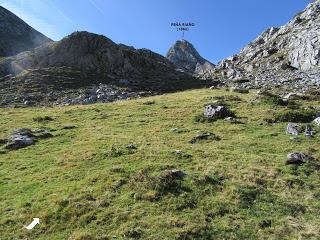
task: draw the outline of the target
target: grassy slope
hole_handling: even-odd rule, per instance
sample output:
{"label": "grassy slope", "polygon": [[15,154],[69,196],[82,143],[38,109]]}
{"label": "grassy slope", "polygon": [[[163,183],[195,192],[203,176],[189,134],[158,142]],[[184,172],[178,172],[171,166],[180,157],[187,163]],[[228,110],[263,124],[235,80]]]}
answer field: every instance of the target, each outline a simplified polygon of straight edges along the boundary
{"label": "grassy slope", "polygon": [[[294,151],[311,152],[320,160],[319,136],[313,139],[302,138],[302,143],[291,142],[285,132],[285,123],[270,125],[262,124],[264,118],[277,111],[283,111],[283,107],[247,104],[252,95],[239,95],[244,101],[228,103],[245,124],[233,124],[222,121],[211,123],[194,123],[193,117],[202,113],[204,103],[209,103],[212,96],[236,94],[223,91],[196,90],[116,103],[66,107],[62,108],[0,109],[0,138],[4,138],[14,129],[20,127],[36,128],[45,126],[56,130],[53,138],[40,141],[34,146],[0,155],[0,239],[88,239],[277,239],[319,239],[320,189],[319,171],[308,165],[297,168],[284,165],[287,153]],[[178,187],[179,192],[165,192],[156,200],[157,190],[143,181],[136,180],[142,175],[160,176],[164,169],[181,169],[188,174]],[[196,135],[198,131],[210,131],[220,136],[223,140],[190,144],[189,140]],[[39,217],[42,224],[29,233],[22,225],[31,222],[33,217]],[[55,120],[47,123],[37,123],[32,119],[39,116],[51,116]],[[179,157],[172,153],[176,149],[180,149],[193,157]],[[60,126],[68,123],[75,124],[78,128],[71,130],[61,130]],[[133,142],[138,149],[130,153],[124,147]],[[176,133],[169,131],[175,126],[183,131]],[[156,101],[151,105],[144,105],[145,101]],[[318,104],[303,102],[309,105]]]}

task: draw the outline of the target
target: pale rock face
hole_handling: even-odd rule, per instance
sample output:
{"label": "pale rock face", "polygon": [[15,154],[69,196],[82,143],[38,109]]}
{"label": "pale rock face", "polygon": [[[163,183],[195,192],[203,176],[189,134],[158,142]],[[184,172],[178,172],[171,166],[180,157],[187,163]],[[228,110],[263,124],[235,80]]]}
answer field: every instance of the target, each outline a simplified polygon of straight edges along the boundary
{"label": "pale rock face", "polygon": [[311,88],[319,89],[320,83],[320,0],[315,0],[306,7],[305,10],[298,14],[290,21],[280,28],[274,27],[268,29],[259,36],[240,51],[240,53],[221,61],[216,67],[216,70],[203,74],[202,78],[209,79],[217,79],[222,76],[224,82],[228,83],[233,79],[245,77],[252,80],[246,84],[255,87],[280,87],[284,86],[288,88],[299,92],[303,92]]}
{"label": "pale rock face", "polygon": [[288,59],[292,67],[303,70],[308,70],[316,66],[320,66],[320,26],[315,29],[310,30],[306,30],[301,33],[301,35],[297,35],[296,37],[289,46],[293,49],[289,52]]}
{"label": "pale rock face", "polygon": [[215,65],[200,56],[200,55],[197,51],[192,44],[185,40],[178,40],[169,50],[167,54],[167,58],[178,68],[184,69],[191,73],[196,73],[201,74],[206,72],[212,69],[214,69]]}

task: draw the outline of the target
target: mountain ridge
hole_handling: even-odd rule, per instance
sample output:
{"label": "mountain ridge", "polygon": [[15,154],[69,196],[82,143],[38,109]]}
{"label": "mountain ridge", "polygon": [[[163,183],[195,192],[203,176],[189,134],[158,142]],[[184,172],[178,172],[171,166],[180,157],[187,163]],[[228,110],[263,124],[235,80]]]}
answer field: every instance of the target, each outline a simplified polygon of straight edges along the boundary
{"label": "mountain ridge", "polygon": [[201,87],[202,83],[189,74],[176,70],[175,66],[166,58],[147,49],[137,49],[116,43],[102,35],[82,31],[73,33],[59,41],[46,43],[29,51],[22,52],[15,56],[0,59],[0,95],[3,100],[0,105],[40,104],[46,99],[46,103],[58,103],[67,98],[73,98],[77,95],[84,95],[81,99],[66,101],[77,103],[93,103],[101,100],[101,91],[108,96],[102,100],[111,99],[107,97],[114,92],[114,86],[124,88],[119,97],[128,96],[133,92],[148,91],[154,93],[170,92]]}
{"label": "mountain ridge", "polygon": [[15,55],[21,52],[29,50],[33,48],[52,41],[52,40],[47,37],[30,26],[21,19],[14,14],[8,10],[1,6],[0,7],[0,56],[5,57]]}
{"label": "mountain ridge", "polygon": [[[235,79],[245,79],[250,80],[242,87],[251,87],[276,86],[280,84],[291,88],[298,91],[303,91],[309,88],[316,88],[320,86],[320,73],[319,75],[320,59],[320,0],[315,0],[286,24],[280,27],[273,27],[269,28],[260,35],[253,41],[243,48],[239,53],[232,56],[221,61],[217,64],[216,69],[210,70],[202,74],[200,77],[206,79],[222,79],[227,83]],[[293,79],[299,79],[296,81],[289,81]]]}

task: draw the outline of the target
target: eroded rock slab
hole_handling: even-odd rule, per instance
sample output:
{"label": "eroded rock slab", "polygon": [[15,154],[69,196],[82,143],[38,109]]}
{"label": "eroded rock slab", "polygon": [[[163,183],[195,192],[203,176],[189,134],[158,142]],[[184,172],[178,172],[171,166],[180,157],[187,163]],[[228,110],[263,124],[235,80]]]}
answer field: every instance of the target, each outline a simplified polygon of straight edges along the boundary
{"label": "eroded rock slab", "polygon": [[286,164],[289,165],[300,165],[306,163],[308,161],[314,160],[314,158],[313,157],[301,152],[292,152],[294,153],[289,153],[287,156]]}
{"label": "eroded rock slab", "polygon": [[9,139],[7,143],[4,147],[5,149],[10,150],[15,150],[33,145],[38,141],[36,140],[42,139],[49,138],[53,136],[48,130],[42,129],[33,130],[26,128],[19,128],[21,129],[16,129],[9,137]]}
{"label": "eroded rock slab", "polygon": [[226,106],[220,105],[214,105],[210,104],[210,105],[205,106],[204,112],[204,116],[209,119],[223,119],[229,117],[234,117],[234,115]]}

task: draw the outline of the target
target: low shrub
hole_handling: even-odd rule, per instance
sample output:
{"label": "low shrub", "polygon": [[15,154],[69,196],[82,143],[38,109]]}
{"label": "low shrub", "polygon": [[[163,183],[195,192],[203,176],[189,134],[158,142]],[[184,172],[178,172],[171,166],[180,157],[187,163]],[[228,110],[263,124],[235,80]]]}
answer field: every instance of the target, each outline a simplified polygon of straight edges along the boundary
{"label": "low shrub", "polygon": [[38,122],[46,122],[55,120],[51,117],[49,116],[46,116],[42,117],[37,117],[33,118],[33,121]]}
{"label": "low shrub", "polygon": [[242,83],[247,83],[251,81],[248,79],[242,78],[244,79],[241,78],[239,79],[237,79],[233,80],[233,83],[237,83],[241,84]]}
{"label": "low shrub", "polygon": [[136,199],[149,200],[155,201],[161,198],[161,197],[170,193],[173,194],[177,194],[181,193],[184,189],[182,185],[183,180],[183,176],[178,175],[171,171],[163,171],[160,175],[154,176],[150,175],[147,171],[141,171],[129,181],[129,186],[136,191],[135,197]]}
{"label": "low shrub", "polygon": [[289,111],[281,112],[276,114],[275,117],[275,122],[290,122],[305,123],[309,123],[313,121],[316,117],[317,115],[316,111],[312,110],[291,110]]}
{"label": "low shrub", "polygon": [[268,95],[270,96],[266,96],[262,98],[261,102],[266,104],[280,106],[287,106],[288,104],[288,102],[283,100],[280,96],[276,95]]}

